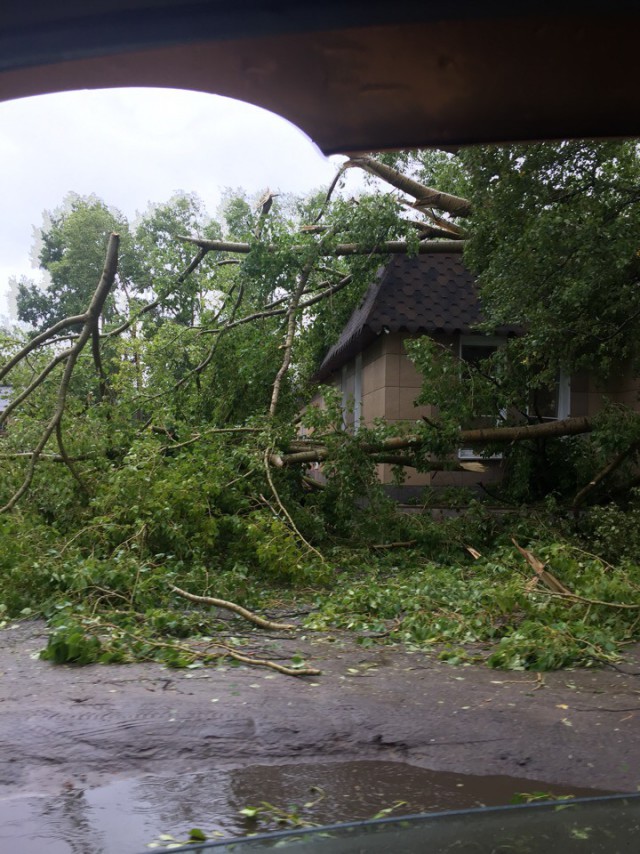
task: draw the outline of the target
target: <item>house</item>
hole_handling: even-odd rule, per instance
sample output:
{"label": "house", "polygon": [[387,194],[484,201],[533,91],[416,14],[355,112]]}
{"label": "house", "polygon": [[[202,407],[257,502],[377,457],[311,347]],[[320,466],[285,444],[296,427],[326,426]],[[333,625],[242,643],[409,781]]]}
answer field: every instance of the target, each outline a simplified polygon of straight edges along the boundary
{"label": "house", "polygon": [[[313,377],[318,383],[335,385],[342,393],[345,424],[352,429],[370,425],[380,417],[391,423],[414,421],[435,416],[434,406],[414,404],[421,388],[421,376],[406,354],[405,340],[426,334],[457,352],[462,359],[472,362],[489,353],[511,336],[522,330],[514,325],[496,329],[491,336],[477,330],[483,318],[475,278],[465,266],[461,254],[431,254],[414,257],[396,256],[382,269],[349,319],[337,341],[328,352]],[[593,414],[602,406],[605,390],[597,385],[595,378],[583,372],[570,377],[560,375],[556,391],[544,403],[543,417],[550,419]],[[397,493],[404,498],[418,487],[472,486],[501,479],[502,459],[498,456],[484,461],[485,471],[446,471],[423,473],[408,468],[404,488]],[[640,384],[628,371],[621,371],[607,384],[606,395],[609,400],[637,408]],[[393,478],[392,465],[379,465],[379,477],[384,484],[392,484]],[[473,449],[461,448],[457,454],[461,462],[478,458]]]}

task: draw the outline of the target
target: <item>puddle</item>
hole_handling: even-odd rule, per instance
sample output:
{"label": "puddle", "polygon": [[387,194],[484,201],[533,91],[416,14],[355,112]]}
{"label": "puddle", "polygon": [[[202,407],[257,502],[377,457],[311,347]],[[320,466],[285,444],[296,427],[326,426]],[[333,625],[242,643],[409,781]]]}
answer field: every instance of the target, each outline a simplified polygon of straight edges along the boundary
{"label": "puddle", "polygon": [[460,809],[509,803],[515,792],[543,791],[561,795],[590,796],[609,793],[510,777],[482,777],[426,770],[400,763],[373,761],[337,763],[311,763],[253,767],[237,771],[182,774],[176,778],[149,776],[116,782],[87,791],[72,790],[55,797],[36,793],[0,800],[0,851],[24,854],[130,854],[143,851],[163,833],[185,840],[191,827],[201,827],[208,835],[241,836],[249,832],[275,829],[274,815],[267,812],[258,824],[243,819],[238,812],[246,806],[258,807],[264,800],[285,813],[297,812],[304,820],[321,824],[369,818],[400,801],[406,801],[397,814]]}

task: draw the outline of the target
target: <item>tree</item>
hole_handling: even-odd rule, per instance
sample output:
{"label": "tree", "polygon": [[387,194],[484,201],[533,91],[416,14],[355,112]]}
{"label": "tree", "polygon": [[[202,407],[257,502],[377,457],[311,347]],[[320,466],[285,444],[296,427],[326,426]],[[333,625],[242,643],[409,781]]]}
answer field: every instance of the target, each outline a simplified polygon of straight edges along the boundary
{"label": "tree", "polygon": [[[319,195],[302,202],[267,193],[269,203],[252,207],[242,195],[228,196],[220,225],[211,221],[196,196],[181,196],[151,210],[137,227],[128,262],[129,319],[105,334],[103,348],[122,336],[120,360],[112,365],[112,384],[141,422],[206,423],[225,427],[266,415],[286,427],[298,412],[308,377],[383,259],[392,252],[465,251],[480,275],[489,327],[518,321],[526,332],[484,362],[482,371],[443,372],[444,363],[452,357],[425,340],[413,347],[425,379],[424,399],[440,405],[439,423],[404,437],[369,436],[364,444],[376,461],[386,455],[402,466],[438,467],[469,433],[458,427],[492,411],[509,414],[503,425],[518,427],[517,433],[475,432],[475,442],[486,445],[535,440],[538,451],[543,437],[592,431],[593,423],[587,419],[544,427],[530,405],[530,394],[553,383],[560,368],[572,370],[598,360],[602,369],[631,354],[633,347],[622,332],[633,327],[636,317],[633,175],[637,172],[637,150],[629,143],[563,144],[517,149],[486,148],[454,155],[443,153],[354,158],[341,168],[358,168],[405,196],[377,192],[353,201]],[[73,298],[83,305],[77,267],[80,257],[78,233],[84,216],[104,226],[107,206],[94,200],[59,218],[45,236],[44,263],[71,284],[62,290],[61,303]],[[328,458],[328,448],[296,441],[271,457],[284,466]],[[605,275],[617,290],[603,310],[605,333],[596,347],[598,321],[594,322],[598,284]],[[596,264],[590,265],[588,247],[607,224],[610,229]],[[453,395],[449,378],[442,386],[444,376],[459,375],[458,392]],[[562,330],[568,317],[573,323],[570,344]],[[609,265],[604,247],[611,245],[616,261]],[[134,383],[122,365],[136,364]],[[561,237],[551,239],[562,223]]]}
{"label": "tree", "polygon": [[[94,195],[86,198],[71,193],[56,211],[44,213],[45,224],[40,232],[41,246],[38,257],[41,269],[48,273],[49,283],[44,291],[34,283],[21,282],[18,287],[17,304],[18,318],[42,331],[66,317],[82,313],[101,273],[110,232],[120,233],[122,248],[116,287],[128,279],[132,259],[128,224],[122,214],[108,207]],[[104,307],[103,317],[107,321],[117,313],[115,292]]]}

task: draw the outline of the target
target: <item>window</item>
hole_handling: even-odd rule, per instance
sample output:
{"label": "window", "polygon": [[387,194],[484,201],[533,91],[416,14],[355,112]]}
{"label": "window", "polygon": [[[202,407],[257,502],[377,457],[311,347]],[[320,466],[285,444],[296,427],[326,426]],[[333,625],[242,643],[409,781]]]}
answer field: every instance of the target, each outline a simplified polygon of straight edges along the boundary
{"label": "window", "polygon": [[358,353],[353,362],[343,366],[341,373],[340,388],[342,395],[343,428],[356,431],[360,428],[362,412],[362,354]]}
{"label": "window", "polygon": [[547,388],[538,389],[532,392],[528,410],[529,414],[539,418],[543,421],[560,420],[569,417],[571,406],[571,392],[570,375],[563,370],[559,370],[555,386],[551,389]]}
{"label": "window", "polygon": [[[468,335],[461,335],[459,342],[459,355],[461,362],[461,371],[465,371],[465,364],[476,368],[483,361],[490,357],[498,348],[504,345],[505,339],[498,336]],[[489,414],[476,417],[472,422],[464,425],[466,429],[472,429],[496,426],[497,419],[495,414]],[[474,448],[459,448],[458,453],[459,459],[480,459],[481,455]],[[483,459],[501,459],[503,454],[496,454]]]}

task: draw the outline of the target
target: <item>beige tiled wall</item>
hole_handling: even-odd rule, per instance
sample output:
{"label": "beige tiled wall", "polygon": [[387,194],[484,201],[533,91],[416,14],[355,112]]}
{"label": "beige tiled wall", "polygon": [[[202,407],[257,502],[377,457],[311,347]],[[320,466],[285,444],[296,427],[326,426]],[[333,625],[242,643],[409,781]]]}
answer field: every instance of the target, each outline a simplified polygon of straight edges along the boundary
{"label": "beige tiled wall", "polygon": [[[406,353],[404,346],[406,335],[399,333],[379,336],[362,354],[362,426],[371,425],[376,418],[385,418],[389,423],[418,421],[424,416],[433,416],[433,406],[415,406],[415,400],[421,390],[421,377]],[[583,371],[571,377],[571,416],[592,415],[602,408],[604,395],[610,400],[640,410],[640,380],[633,377],[628,366],[621,366],[606,384],[597,382],[595,378]],[[452,471],[428,473],[419,473],[414,469],[406,469],[405,486],[471,486],[480,482],[489,483],[500,481],[502,463],[498,460],[481,461],[487,468],[481,473]],[[378,465],[379,477],[383,483],[391,483],[393,479],[391,464]],[[440,343],[454,348],[457,344],[456,336],[437,336]],[[354,367],[352,363],[347,370],[348,389],[354,390]],[[342,375],[339,371],[333,381],[341,388]]]}
{"label": "beige tiled wall", "polygon": [[575,374],[571,379],[571,416],[590,416],[598,412],[602,407],[606,398],[613,403],[619,403],[640,412],[640,379],[632,375],[631,365],[620,365],[614,370],[607,381],[600,380],[584,371]]}

